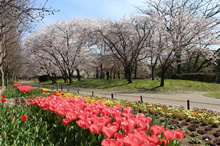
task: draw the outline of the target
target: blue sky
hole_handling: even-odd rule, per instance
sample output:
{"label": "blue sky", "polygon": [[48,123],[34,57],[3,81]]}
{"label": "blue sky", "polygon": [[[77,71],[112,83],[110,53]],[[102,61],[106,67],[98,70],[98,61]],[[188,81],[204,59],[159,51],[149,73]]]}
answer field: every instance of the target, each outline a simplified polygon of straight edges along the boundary
{"label": "blue sky", "polygon": [[[44,20],[44,24],[39,24],[38,23],[37,28],[41,28],[43,25],[47,25],[57,20],[67,20],[71,17],[80,18],[86,17],[90,17],[95,19],[102,18],[110,18],[114,20],[118,19],[123,17],[124,15],[129,16],[133,13],[135,15],[139,13],[133,5],[138,6],[143,6],[143,1],[145,0],[48,0],[48,2],[46,5],[47,8],[51,7],[54,9],[61,10],[53,15],[50,15],[46,16]],[[37,6],[42,5],[43,5],[46,0],[36,0]]]}

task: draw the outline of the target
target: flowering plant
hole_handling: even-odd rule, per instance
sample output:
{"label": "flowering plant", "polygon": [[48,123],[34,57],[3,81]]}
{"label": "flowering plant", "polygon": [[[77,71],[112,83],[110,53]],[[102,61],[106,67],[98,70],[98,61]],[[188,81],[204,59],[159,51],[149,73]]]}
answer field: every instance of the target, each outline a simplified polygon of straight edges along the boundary
{"label": "flowering plant", "polygon": [[17,86],[17,89],[24,93],[30,91],[34,90],[34,87],[30,86]]}
{"label": "flowering plant", "polygon": [[14,84],[14,86],[20,86],[24,85],[20,83],[18,84]]}
{"label": "flowering plant", "polygon": [[102,101],[91,103],[92,104],[85,103],[86,97],[79,98],[71,97],[73,98],[62,97],[55,95],[51,97],[48,96],[45,98],[36,97],[35,99],[29,99],[31,105],[36,105],[42,108],[46,111],[47,110],[63,117],[62,121],[64,125],[68,125],[72,122],[76,121],[76,124],[80,127],[84,129],[89,129],[92,134],[103,134],[105,138],[102,142],[102,146],[113,145],[123,146],[126,145],[157,145],[161,144],[163,138],[168,144],[168,145],[173,143],[180,144],[176,139],[181,139],[185,136],[184,132],[178,129],[171,131],[164,126],[161,126],[154,123],[150,117],[145,117],[145,115],[140,113],[135,115],[131,113],[133,108],[127,107],[123,108],[123,110],[121,106],[116,105],[113,107],[109,107],[105,105]]}

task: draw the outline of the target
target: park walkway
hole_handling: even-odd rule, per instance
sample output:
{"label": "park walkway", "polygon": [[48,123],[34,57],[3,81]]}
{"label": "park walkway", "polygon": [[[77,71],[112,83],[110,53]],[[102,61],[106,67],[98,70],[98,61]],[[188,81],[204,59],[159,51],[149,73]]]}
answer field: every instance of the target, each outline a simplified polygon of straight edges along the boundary
{"label": "park walkway", "polygon": [[[64,92],[74,93],[78,93],[84,95],[92,95],[100,97],[112,98],[112,94],[115,99],[122,100],[135,101],[139,101],[141,100],[140,96],[142,96],[143,102],[158,104],[172,105],[175,106],[183,106],[187,109],[187,100],[191,101],[190,102],[190,108],[191,110],[194,106],[195,107],[202,109],[206,109],[220,112],[220,99],[213,98],[204,96],[202,95],[207,92],[203,92],[183,91],[128,91],[108,90],[98,89],[82,88],[66,86],[61,86],[58,88]],[[53,85],[41,85],[32,83],[24,82],[24,84],[45,88],[57,90],[57,86]]]}

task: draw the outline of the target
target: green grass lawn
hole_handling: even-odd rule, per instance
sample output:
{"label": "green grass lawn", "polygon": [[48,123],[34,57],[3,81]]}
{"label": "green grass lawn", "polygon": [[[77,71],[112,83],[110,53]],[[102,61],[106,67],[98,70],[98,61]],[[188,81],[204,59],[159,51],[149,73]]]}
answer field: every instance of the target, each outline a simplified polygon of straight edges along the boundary
{"label": "green grass lawn", "polygon": [[[102,79],[82,79],[81,81],[77,81],[77,79],[73,79],[74,84],[70,85],[68,83],[64,83],[62,79],[56,81],[61,85],[67,85],[76,87],[93,88],[100,89],[119,90],[130,90],[149,91],[201,91],[208,92],[219,91],[220,89],[220,85],[215,83],[208,83],[196,81],[182,80],[173,80],[169,79],[165,80],[165,86],[163,87],[159,87],[160,83],[160,80],[155,80],[153,81],[149,79],[134,79],[132,84],[128,84],[126,79],[114,79],[110,80]],[[46,82],[42,82],[38,84],[51,85],[52,85],[52,81],[48,81]]]}
{"label": "green grass lawn", "polygon": [[213,92],[202,94],[205,96],[211,97],[218,98],[220,99],[220,91],[213,91]]}

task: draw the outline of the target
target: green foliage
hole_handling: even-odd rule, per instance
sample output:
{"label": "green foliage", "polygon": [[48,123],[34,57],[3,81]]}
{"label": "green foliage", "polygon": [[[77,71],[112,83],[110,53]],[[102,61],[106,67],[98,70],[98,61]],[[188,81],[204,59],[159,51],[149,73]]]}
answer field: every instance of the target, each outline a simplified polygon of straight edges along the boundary
{"label": "green foliage", "polygon": [[[11,145],[13,146],[26,144],[33,145],[46,145],[50,146],[55,145],[68,145],[66,146],[75,145],[101,145],[101,141],[105,138],[102,134],[92,134],[88,129],[86,130],[83,129],[76,124],[76,122],[71,122],[70,125],[66,126],[63,125],[62,122],[63,117],[62,117],[50,112],[49,110],[45,111],[34,105],[32,106],[17,106],[17,105],[12,108],[5,106],[1,102],[0,107],[0,145]],[[22,115],[28,116],[25,122],[20,119]],[[11,118],[15,119],[11,122]]]}
{"label": "green foliage", "polygon": [[176,79],[187,80],[199,81],[204,82],[215,82],[216,84],[218,77],[218,75],[214,73],[183,73],[185,74],[174,75],[173,74],[172,79]]}
{"label": "green foliage", "polygon": [[48,81],[50,79],[48,75],[41,75],[43,76],[39,76],[39,81],[42,82]]}

